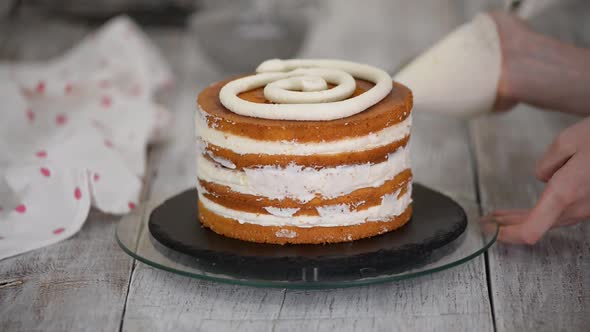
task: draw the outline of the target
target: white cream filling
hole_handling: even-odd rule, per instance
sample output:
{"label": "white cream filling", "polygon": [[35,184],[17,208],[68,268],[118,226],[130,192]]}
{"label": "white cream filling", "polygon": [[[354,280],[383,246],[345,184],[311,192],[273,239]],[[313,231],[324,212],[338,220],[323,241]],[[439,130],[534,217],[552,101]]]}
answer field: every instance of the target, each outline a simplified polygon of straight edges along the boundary
{"label": "white cream filling", "polygon": [[206,199],[203,195],[199,194],[199,199],[204,206],[212,212],[224,217],[236,220],[242,224],[254,224],[264,226],[293,226],[306,228],[311,227],[322,227],[349,226],[371,221],[383,221],[403,213],[411,202],[411,184],[408,184],[408,191],[399,198],[398,197],[400,190],[394,193],[383,196],[381,204],[364,210],[352,212],[332,213],[326,215],[314,216],[299,216],[295,217],[260,214],[239,211],[227,208]]}
{"label": "white cream filling", "polygon": [[385,181],[392,179],[401,172],[410,167],[409,149],[403,147],[388,155],[387,161],[376,164],[347,165],[317,170],[313,168],[305,168],[301,166],[290,165],[286,167],[266,166],[258,168],[247,168],[242,171],[232,170],[219,166],[200,155],[197,159],[197,173],[199,178],[205,181],[212,182],[229,187],[236,192],[276,199],[292,198],[304,203],[309,201],[318,195],[328,199],[344,195],[361,188],[381,186]]}
{"label": "white cream filling", "polygon": [[210,151],[206,151],[206,154],[213,160],[223,166],[230,169],[236,169],[236,165],[232,162],[229,160],[215,155]]}
{"label": "white cream filling", "polygon": [[299,143],[291,141],[270,141],[256,140],[251,138],[234,135],[208,127],[206,121],[204,112],[199,105],[196,118],[196,130],[197,136],[205,142],[230,150],[238,154],[262,154],[285,155],[304,155],[333,154],[350,152],[365,151],[389,144],[402,139],[409,135],[412,122],[411,116],[408,116],[404,121],[376,132],[363,136],[345,139],[329,142],[307,143]]}
{"label": "white cream filling", "polygon": [[350,206],[347,204],[341,203],[343,204],[319,206],[316,209],[319,215],[323,217],[326,217],[334,215],[340,215],[348,213],[350,213]]}

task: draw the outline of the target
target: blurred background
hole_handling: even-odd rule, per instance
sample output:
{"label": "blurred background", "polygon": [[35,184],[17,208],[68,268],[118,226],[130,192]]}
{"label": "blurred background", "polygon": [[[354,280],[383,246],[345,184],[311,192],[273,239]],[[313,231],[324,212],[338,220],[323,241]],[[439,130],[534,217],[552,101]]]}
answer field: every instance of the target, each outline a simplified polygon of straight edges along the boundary
{"label": "blurred background", "polygon": [[[156,98],[173,115],[172,128],[166,131],[174,144],[158,147],[150,154],[149,163],[157,164],[157,174],[148,174],[145,181],[153,181],[152,199],[166,198],[194,184],[194,135],[193,118],[196,96],[205,86],[234,74],[254,71],[262,60],[270,58],[335,58],[367,63],[385,69],[392,74],[455,28],[471,19],[478,13],[490,10],[526,10],[528,6],[553,0],[428,0],[418,1],[396,0],[244,0],[236,1],[212,0],[1,0],[0,5],[0,61],[16,62],[41,61],[57,57],[89,35],[110,18],[126,14],[140,24],[142,29],[161,52],[175,74],[175,85]],[[581,46],[590,46],[590,0],[561,0],[530,21],[536,30]],[[412,144],[420,154],[436,157],[441,144],[452,144],[438,139],[438,135],[451,131],[466,132],[467,128],[464,122],[416,112],[414,131],[423,135],[413,135]],[[430,165],[440,163],[439,162],[417,163],[415,168],[418,180],[438,188],[454,187],[453,177],[440,177],[438,172],[430,172]],[[545,146],[541,144],[536,154],[540,155]]]}
{"label": "blurred background", "polygon": [[[379,66],[391,72],[428,47],[455,27],[471,18],[478,12],[524,5],[526,1],[496,0],[446,0],[424,1],[384,0],[352,1],[348,0],[243,0],[239,1],[221,0],[4,0],[0,2],[0,15],[5,19],[17,20],[29,17],[40,17],[70,22],[78,25],[97,26],[112,17],[123,14],[130,16],[144,26],[182,29],[188,33],[197,50],[215,69],[224,74],[252,71],[258,63],[267,58],[322,57],[344,58]],[[533,20],[533,25],[544,32],[579,45],[590,45],[589,34],[581,32],[590,29],[590,7],[587,0],[562,0],[559,4]],[[541,3],[548,0],[528,0],[528,4]]]}

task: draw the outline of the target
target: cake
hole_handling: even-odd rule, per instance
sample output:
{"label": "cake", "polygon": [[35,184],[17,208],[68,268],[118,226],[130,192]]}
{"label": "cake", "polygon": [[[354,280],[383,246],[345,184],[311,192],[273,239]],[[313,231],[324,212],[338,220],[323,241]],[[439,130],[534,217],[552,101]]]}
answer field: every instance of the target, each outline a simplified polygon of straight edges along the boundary
{"label": "cake", "polygon": [[199,94],[196,121],[198,211],[202,225],[223,236],[252,242],[282,244],[311,244],[345,242],[374,236],[397,229],[407,223],[412,216],[411,195],[412,173],[410,168],[408,145],[411,125],[412,93],[408,88],[393,81],[385,71],[368,65],[336,60],[273,60],[262,63],[255,74],[222,81],[209,86]]}

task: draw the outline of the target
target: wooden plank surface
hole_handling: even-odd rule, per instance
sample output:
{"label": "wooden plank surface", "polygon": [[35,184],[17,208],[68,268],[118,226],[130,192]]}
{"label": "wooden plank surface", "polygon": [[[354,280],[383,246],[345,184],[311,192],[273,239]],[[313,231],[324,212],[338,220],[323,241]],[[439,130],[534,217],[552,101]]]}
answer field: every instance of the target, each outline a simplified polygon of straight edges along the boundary
{"label": "wooden plank surface", "polygon": [[[484,262],[482,257],[452,270],[413,280],[361,288],[319,291],[300,291],[276,289],[261,289],[219,284],[177,276],[138,263],[133,273],[122,330],[131,331],[147,329],[212,330],[245,330],[249,331],[282,330],[362,330],[370,328],[385,330],[393,328],[427,330],[455,329],[460,330],[492,330],[491,310],[488,299]],[[213,71],[206,58],[192,48],[190,36],[154,35],[180,76],[176,94],[168,104],[177,116],[174,144],[162,147],[156,154],[160,160],[154,168],[157,174],[154,180],[151,193],[155,200],[159,200],[183,189],[191,187],[195,180],[194,168],[192,115],[195,96],[199,88],[222,76]],[[460,196],[468,201],[475,202],[474,178],[470,159],[467,128],[463,122],[424,115],[416,115],[412,141],[413,165],[419,181]],[[354,60],[369,61],[374,54],[381,54],[382,58],[401,59],[410,54],[400,54],[405,48],[383,43],[384,50],[376,52],[367,47],[364,52],[357,51],[358,45],[351,43],[327,44],[312,40],[304,50],[306,57],[318,56],[330,50],[333,56],[348,56]],[[447,18],[433,27],[429,38],[433,40],[459,22],[461,18],[456,16],[451,23]],[[353,13],[335,12],[330,16],[345,19]],[[464,176],[450,177],[445,175],[459,169]],[[477,207],[471,203],[469,213],[473,216],[477,216]],[[429,40],[422,40],[420,45],[426,46]],[[441,140],[439,133],[444,133],[445,139]],[[347,11],[359,10],[349,6]],[[336,5],[335,10],[344,10]]]}
{"label": "wooden plank surface", "polygon": [[[114,229],[119,218],[102,214],[95,211],[91,215],[81,231],[69,240],[0,262],[0,331],[30,331],[34,330],[53,331],[104,330],[113,331],[119,329],[127,291],[132,259],[120,250],[114,239]],[[58,55],[73,45],[87,32],[87,28],[77,25],[71,25],[40,18],[23,21],[16,20],[11,24],[10,29],[5,30],[7,38],[0,51],[1,60],[43,60]]]}
{"label": "wooden plank surface", "polygon": [[[590,243],[590,228],[587,223],[573,227],[551,231],[542,241],[533,247],[497,245],[489,252],[489,270],[494,309],[498,331],[554,331],[558,330],[581,331],[587,329],[590,323]],[[574,121],[573,117],[547,113],[523,106],[509,114],[479,119],[473,122],[472,131],[475,138],[482,202],[485,210],[490,211],[497,208],[525,208],[532,207],[543,187],[534,177],[533,172],[535,163],[558,132]]]}

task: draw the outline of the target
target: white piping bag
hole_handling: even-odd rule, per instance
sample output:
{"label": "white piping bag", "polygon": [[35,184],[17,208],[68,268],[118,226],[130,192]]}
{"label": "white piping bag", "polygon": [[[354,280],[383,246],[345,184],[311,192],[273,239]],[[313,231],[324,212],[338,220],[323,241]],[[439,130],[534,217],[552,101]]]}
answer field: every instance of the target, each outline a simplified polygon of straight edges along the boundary
{"label": "white piping bag", "polygon": [[[501,67],[501,54],[500,41],[495,22],[488,14],[479,14],[471,21],[459,27],[411,62],[394,76],[394,80],[406,85],[412,90],[414,97],[414,108],[418,111],[422,111],[466,117],[478,115],[492,111],[496,96]],[[532,2],[521,2],[521,6],[512,9],[523,18],[534,16],[557,1],[551,0],[542,0],[536,8],[531,8]],[[524,5],[527,11],[521,10]]]}

